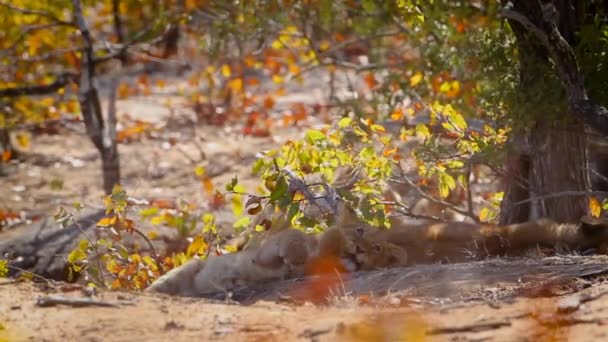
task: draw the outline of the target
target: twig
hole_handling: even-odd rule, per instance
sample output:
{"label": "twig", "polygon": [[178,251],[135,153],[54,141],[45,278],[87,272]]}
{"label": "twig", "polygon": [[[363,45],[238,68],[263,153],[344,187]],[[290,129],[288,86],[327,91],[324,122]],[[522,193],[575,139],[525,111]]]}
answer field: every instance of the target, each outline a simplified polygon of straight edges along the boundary
{"label": "twig", "polygon": [[315,338],[321,335],[327,334],[331,332],[333,328],[329,327],[331,328],[317,329],[305,329],[302,333],[297,336],[300,338],[305,338],[313,340],[317,340]]}
{"label": "twig", "polygon": [[467,163],[466,181],[467,183],[466,189],[467,195],[467,207],[469,214],[470,217],[475,216],[473,204],[472,193],[471,178],[473,165],[472,160],[469,159]]}
{"label": "twig", "polygon": [[112,307],[119,308],[121,303],[110,302],[98,300],[90,298],[72,298],[53,295],[46,296],[40,297],[36,300],[36,306],[43,307],[52,307],[58,305],[66,305],[74,307],[86,307],[90,306],[107,307]]}
{"label": "twig", "polygon": [[474,216],[476,215],[471,216],[469,212],[458,207],[448,202],[441,200],[439,200],[429,195],[424,191],[405,175],[402,168],[399,168],[400,172],[400,177],[403,181],[399,179],[392,179],[390,180],[399,183],[408,185],[418,192],[420,196],[434,203],[445,207],[455,212],[471,218],[476,222],[480,222],[478,217]]}
{"label": "twig", "polygon": [[419,214],[415,214],[410,207],[403,203],[399,201],[377,201],[376,203],[384,205],[399,207],[395,211],[403,215],[416,219],[427,219],[435,221],[446,221],[436,216],[423,215]]}
{"label": "twig", "polygon": [[150,248],[152,253],[153,253],[154,257],[159,264],[161,264],[160,255],[158,254],[157,253],[150,239],[142,232],[138,229],[137,228],[133,228],[133,231],[137,234],[144,239]]}
{"label": "twig", "polygon": [[448,334],[468,332],[477,332],[489,330],[493,330],[511,326],[511,322],[507,321],[498,321],[494,322],[485,322],[459,326],[453,327],[446,327],[434,328],[427,330],[426,335],[433,335]]}
{"label": "twig", "polygon": [[8,265],[7,267],[14,270],[25,273],[35,278],[43,281],[50,285],[56,284],[55,283],[55,281],[51,279],[48,279],[42,276],[32,272],[16,266]]}
{"label": "twig", "polygon": [[563,191],[559,192],[543,195],[530,197],[530,198],[513,203],[513,206],[518,206],[530,202],[538,200],[542,200],[551,198],[562,197],[580,196],[591,195],[604,195],[604,196],[608,195],[608,192],[602,191]]}
{"label": "twig", "polygon": [[0,90],[0,97],[14,97],[26,95],[43,95],[53,93],[69,84],[71,82],[75,82],[77,79],[77,74],[67,72],[60,75],[58,75],[55,81],[49,84],[45,85],[33,85],[18,87],[11,87]]}

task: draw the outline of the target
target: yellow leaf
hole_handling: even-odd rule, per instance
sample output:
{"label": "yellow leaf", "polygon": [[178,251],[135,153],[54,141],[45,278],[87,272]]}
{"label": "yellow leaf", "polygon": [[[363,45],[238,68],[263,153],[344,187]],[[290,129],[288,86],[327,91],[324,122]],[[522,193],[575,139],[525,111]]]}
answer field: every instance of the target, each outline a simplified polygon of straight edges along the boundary
{"label": "yellow leaf", "polygon": [[229,80],[228,87],[235,93],[241,93],[243,88],[243,82],[242,78],[237,78],[230,81]]}
{"label": "yellow leaf", "polygon": [[600,201],[595,197],[591,197],[589,200],[589,207],[591,215],[596,218],[600,216],[602,210]]}
{"label": "yellow leaf", "polygon": [[483,207],[479,213],[479,218],[481,222],[486,222],[490,219],[491,215],[491,211],[487,207]]}
{"label": "yellow leaf", "polygon": [[411,87],[415,87],[417,85],[422,81],[423,77],[422,73],[418,72],[416,72],[410,79],[410,85]]}
{"label": "yellow leaf", "polygon": [[454,178],[451,175],[444,173],[439,175],[439,188],[441,198],[445,198],[449,195],[450,191],[454,189],[456,185]]}
{"label": "yellow leaf", "polygon": [[8,262],[5,260],[0,260],[0,277],[5,277],[8,273]]}
{"label": "yellow leaf", "polygon": [[244,206],[242,201],[241,196],[237,195],[233,196],[231,200],[232,204],[233,212],[236,217],[240,217],[243,214],[244,210]]}
{"label": "yellow leaf", "polygon": [[415,131],[417,136],[422,138],[426,138],[430,137],[431,134],[429,129],[428,128],[425,124],[417,124],[415,128]]}
{"label": "yellow leaf", "polygon": [[377,124],[372,124],[370,127],[372,131],[376,132],[377,133],[383,133],[385,132],[385,128],[381,125]]}
{"label": "yellow leaf", "polygon": [[87,257],[86,253],[83,251],[79,249],[74,249],[74,250],[70,252],[67,259],[68,263],[72,264],[79,261],[85,260]]}
{"label": "yellow leaf", "polygon": [[158,225],[162,224],[166,221],[165,216],[166,215],[158,215],[150,219],[150,223],[154,225]]}
{"label": "yellow leaf", "polygon": [[205,175],[206,171],[204,167],[199,165],[195,169],[195,174],[199,177],[201,177]]}
{"label": "yellow leaf", "polygon": [[204,240],[202,235],[197,235],[192,242],[188,247],[186,253],[187,257],[191,257],[197,254],[201,255],[206,253],[208,245],[207,244]]}
{"label": "yellow leaf", "polygon": [[328,50],[331,46],[330,42],[326,40],[323,40],[319,45],[319,50],[322,51]]}
{"label": "yellow leaf", "polygon": [[277,84],[280,84],[284,82],[284,78],[281,76],[277,75],[273,75],[272,78],[273,82]]}
{"label": "yellow leaf", "polygon": [[99,220],[96,225],[99,227],[109,227],[114,226],[117,221],[117,216],[113,216],[111,217],[105,217]]}
{"label": "yellow leaf", "polygon": [[230,66],[228,64],[224,64],[223,66],[222,64],[221,71],[222,75],[227,78],[231,76],[232,73],[231,70]]}
{"label": "yellow leaf", "polygon": [[150,240],[154,240],[158,239],[158,233],[155,231],[151,231],[147,233],[147,235]]}
{"label": "yellow leaf", "polygon": [[15,142],[17,146],[24,150],[29,150],[30,146],[31,137],[29,133],[25,131],[20,131],[15,134]]}

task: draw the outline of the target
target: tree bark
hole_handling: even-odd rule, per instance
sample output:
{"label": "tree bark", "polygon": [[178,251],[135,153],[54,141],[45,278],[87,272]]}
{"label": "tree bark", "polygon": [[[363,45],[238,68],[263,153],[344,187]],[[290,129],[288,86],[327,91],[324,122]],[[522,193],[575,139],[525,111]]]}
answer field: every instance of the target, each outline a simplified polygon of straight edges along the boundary
{"label": "tree bark", "polygon": [[[516,223],[541,217],[547,217],[560,222],[576,222],[587,213],[587,196],[577,196],[541,198],[545,195],[566,191],[573,192],[584,192],[590,189],[587,162],[587,139],[583,124],[575,116],[571,106],[563,109],[563,117],[557,122],[551,122],[552,113],[536,115],[531,128],[521,128],[513,135],[519,138],[511,140],[522,153],[511,156],[508,167],[512,177],[506,180],[506,190],[501,209],[500,224]],[[550,73],[551,54],[545,43],[532,33],[530,29],[517,20],[508,19],[517,40],[520,60],[520,91],[524,93],[546,77],[547,69]],[[578,25],[576,20],[568,19],[566,14],[571,12],[576,5],[570,1],[554,1],[558,12],[560,33],[572,45]],[[521,0],[513,2],[513,10],[529,19],[537,27],[543,27],[543,9],[537,1]],[[525,179],[527,188],[522,187],[519,177]],[[547,92],[563,91],[561,89],[546,88]]]}

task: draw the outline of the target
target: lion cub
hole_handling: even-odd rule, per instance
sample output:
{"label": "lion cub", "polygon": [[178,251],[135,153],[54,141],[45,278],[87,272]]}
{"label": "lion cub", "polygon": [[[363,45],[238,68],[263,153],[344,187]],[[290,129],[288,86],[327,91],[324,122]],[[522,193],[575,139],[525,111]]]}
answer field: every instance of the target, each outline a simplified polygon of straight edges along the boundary
{"label": "lion cub", "polygon": [[429,223],[414,225],[408,225],[397,219],[392,220],[391,229],[379,229],[360,223],[360,233],[356,240],[359,251],[357,258],[364,269],[382,268],[424,263],[445,262],[460,262],[470,260],[478,260],[493,256],[522,256],[539,247],[547,247],[553,249],[572,251],[602,250],[606,248],[608,241],[608,222],[583,217],[581,224],[558,223],[548,219],[543,219],[505,226],[461,222]]}
{"label": "lion cub", "polygon": [[145,290],[183,296],[200,296],[217,292],[226,292],[242,286],[283,279],[290,276],[303,274],[305,265],[311,255],[316,254],[318,241],[314,237],[295,229],[287,228],[271,234],[257,245],[247,247],[243,250],[218,256],[213,255],[204,260],[195,258],[163,275]]}

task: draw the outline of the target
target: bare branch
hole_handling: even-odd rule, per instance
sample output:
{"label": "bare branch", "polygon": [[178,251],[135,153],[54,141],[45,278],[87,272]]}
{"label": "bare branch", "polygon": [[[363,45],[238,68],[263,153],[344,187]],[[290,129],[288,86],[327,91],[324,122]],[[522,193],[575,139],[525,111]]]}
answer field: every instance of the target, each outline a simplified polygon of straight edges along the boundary
{"label": "bare branch", "polygon": [[461,214],[472,219],[476,222],[480,222],[478,217],[474,215],[471,215],[468,211],[463,209],[448,202],[441,200],[435,198],[429,195],[404,174],[403,170],[399,167],[400,173],[400,179],[391,179],[391,181],[398,183],[405,184],[413,188],[422,197],[433,203],[438,204],[457,213]]}

